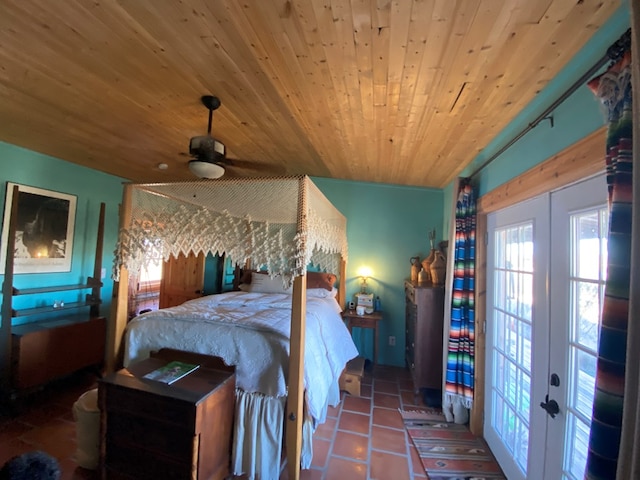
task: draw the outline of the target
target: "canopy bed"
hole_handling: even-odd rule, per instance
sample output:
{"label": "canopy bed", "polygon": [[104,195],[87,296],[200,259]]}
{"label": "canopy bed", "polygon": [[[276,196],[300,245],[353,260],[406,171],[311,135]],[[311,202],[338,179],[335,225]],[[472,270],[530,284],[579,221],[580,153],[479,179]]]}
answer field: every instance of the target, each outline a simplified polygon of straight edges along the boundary
{"label": "canopy bed", "polygon": [[[300,467],[307,468],[311,460],[311,435],[315,426],[324,421],[327,405],[339,402],[338,378],[346,362],[358,354],[339,315],[344,293],[347,252],[346,219],[326,198],[307,176],[249,179],[229,179],[165,184],[125,185],[119,239],[116,247],[113,277],[117,283],[117,300],[109,334],[107,366],[112,371],[121,357],[125,363],[142,358],[156,347],[190,348],[199,353],[215,354],[230,362],[244,362],[249,350],[273,356],[271,363],[260,360],[250,367],[236,366],[238,378],[233,473],[244,473],[250,478],[271,478],[280,462],[281,430],[285,430],[289,478],[298,479]],[[192,253],[224,254],[238,265],[248,264],[266,270],[248,291],[203,297],[169,309],[147,313],[127,324],[128,272],[137,272],[151,260]],[[339,288],[315,285],[307,271],[308,265],[339,274]],[[200,339],[218,338],[217,347]],[[254,421],[256,408],[263,416]],[[198,330],[204,324],[213,330]],[[238,335],[237,324],[244,333]],[[263,474],[268,465],[272,471]]]}

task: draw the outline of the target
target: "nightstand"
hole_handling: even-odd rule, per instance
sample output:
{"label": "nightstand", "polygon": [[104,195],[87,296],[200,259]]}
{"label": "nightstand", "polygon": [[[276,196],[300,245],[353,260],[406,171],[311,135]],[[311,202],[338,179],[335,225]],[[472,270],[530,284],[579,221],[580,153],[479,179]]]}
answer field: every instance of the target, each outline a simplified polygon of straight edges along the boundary
{"label": "nightstand", "polygon": [[[118,478],[155,479],[159,478],[223,480],[229,473],[235,399],[235,374],[232,368],[218,369],[217,364],[222,364],[219,358],[172,350],[162,350],[152,357],[111,374],[100,380],[98,393],[101,413],[101,456],[102,478]],[[143,378],[144,375],[164,365],[173,359],[200,364],[201,367],[170,385]]]}
{"label": "nightstand", "polygon": [[355,310],[347,310],[342,313],[342,316],[351,334],[353,326],[354,327],[374,329],[374,342],[373,346],[374,358],[374,364],[377,364],[377,356],[378,334],[377,323],[383,319],[383,312],[379,311],[375,311],[370,314],[358,315]]}

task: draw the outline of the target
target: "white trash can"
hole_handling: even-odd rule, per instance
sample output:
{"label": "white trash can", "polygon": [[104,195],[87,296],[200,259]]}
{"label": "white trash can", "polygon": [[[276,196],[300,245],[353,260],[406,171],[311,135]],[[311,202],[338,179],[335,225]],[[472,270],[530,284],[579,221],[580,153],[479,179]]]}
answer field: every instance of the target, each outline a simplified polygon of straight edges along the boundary
{"label": "white trash can", "polygon": [[100,411],[98,405],[98,390],[95,388],[82,394],[73,405],[73,414],[76,425],[76,432],[77,448],[76,452],[77,464],[84,468],[94,470],[98,468],[99,462],[99,441],[100,419]]}

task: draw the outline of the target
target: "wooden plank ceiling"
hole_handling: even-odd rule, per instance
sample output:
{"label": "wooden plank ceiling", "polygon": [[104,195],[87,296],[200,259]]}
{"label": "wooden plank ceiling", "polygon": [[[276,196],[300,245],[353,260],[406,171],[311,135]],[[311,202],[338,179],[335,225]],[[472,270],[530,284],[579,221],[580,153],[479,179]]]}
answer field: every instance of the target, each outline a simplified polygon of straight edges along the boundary
{"label": "wooden plank ceiling", "polygon": [[207,132],[208,111],[200,102],[201,95],[215,94],[223,104],[213,114],[212,135],[227,145],[227,157],[238,160],[228,175],[304,174],[360,181],[436,187],[446,186],[505,125],[548,83],[619,6],[617,0],[64,0],[14,0],[0,3],[0,140],[139,182],[194,179],[187,167],[189,138]]}

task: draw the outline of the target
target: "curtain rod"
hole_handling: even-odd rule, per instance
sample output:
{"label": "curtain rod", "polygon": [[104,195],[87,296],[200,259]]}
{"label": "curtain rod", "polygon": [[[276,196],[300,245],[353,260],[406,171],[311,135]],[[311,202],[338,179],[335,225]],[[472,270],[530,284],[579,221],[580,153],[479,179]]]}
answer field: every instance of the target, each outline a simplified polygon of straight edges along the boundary
{"label": "curtain rod", "polygon": [[553,127],[553,118],[549,116],[554,110],[580,87],[586,83],[594,75],[608,62],[614,63],[622,57],[626,51],[630,50],[631,46],[631,29],[629,28],[621,37],[608,48],[606,54],[599,60],[546,109],[506,144],[490,157],[481,164],[468,178],[472,179],[482,170],[502,154],[525,135],[534,128],[542,121],[549,118]]}

